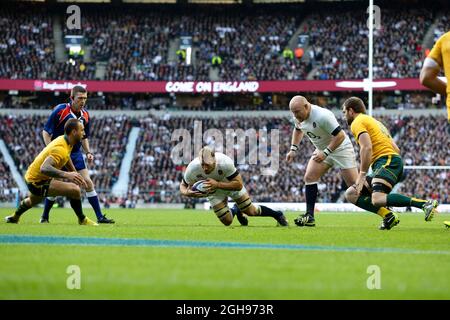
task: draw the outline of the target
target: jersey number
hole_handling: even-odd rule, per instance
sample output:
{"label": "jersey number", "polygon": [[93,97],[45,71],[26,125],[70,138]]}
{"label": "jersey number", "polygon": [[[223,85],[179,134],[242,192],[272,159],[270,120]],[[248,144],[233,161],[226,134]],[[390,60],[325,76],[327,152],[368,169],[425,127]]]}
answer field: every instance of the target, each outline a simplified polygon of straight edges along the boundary
{"label": "jersey number", "polygon": [[307,133],[308,137],[318,139],[322,138],[320,136],[316,136],[314,133],[307,131]]}

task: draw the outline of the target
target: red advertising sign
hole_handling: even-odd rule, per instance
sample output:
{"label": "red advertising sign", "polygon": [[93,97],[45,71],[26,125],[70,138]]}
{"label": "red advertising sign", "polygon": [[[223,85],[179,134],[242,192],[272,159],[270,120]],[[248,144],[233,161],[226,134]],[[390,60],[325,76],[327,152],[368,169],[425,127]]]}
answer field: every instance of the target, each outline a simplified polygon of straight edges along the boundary
{"label": "red advertising sign", "polygon": [[[124,92],[135,93],[139,92],[154,93],[233,93],[260,92],[312,92],[335,91],[362,91],[369,89],[369,83],[367,79],[359,80],[313,80],[291,81],[240,81],[220,82],[176,81],[172,82],[158,81],[83,81],[61,80],[20,80],[0,79],[0,90],[37,91],[67,91],[76,85],[81,85],[91,92]],[[392,79],[374,80],[373,85],[375,91],[383,90],[387,91],[402,90],[428,90],[420,84],[419,79],[413,78],[409,79]]]}

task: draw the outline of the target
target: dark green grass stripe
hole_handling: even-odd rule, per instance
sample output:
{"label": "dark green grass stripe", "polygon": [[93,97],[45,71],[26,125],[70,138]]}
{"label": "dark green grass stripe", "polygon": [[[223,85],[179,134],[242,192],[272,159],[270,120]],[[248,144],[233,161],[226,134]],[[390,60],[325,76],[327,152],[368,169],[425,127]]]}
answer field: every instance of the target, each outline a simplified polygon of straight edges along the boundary
{"label": "dark green grass stripe", "polygon": [[301,251],[320,251],[343,252],[387,253],[423,254],[446,255],[450,255],[450,251],[439,251],[412,249],[390,248],[351,247],[346,247],[319,245],[281,244],[247,243],[225,242],[195,241],[173,240],[142,239],[124,238],[107,238],[85,237],[36,236],[27,235],[0,235],[0,243],[9,244],[34,244],[57,245],[79,245],[102,246],[131,246],[164,247],[183,247],[206,248],[220,248],[243,249],[277,249]]}

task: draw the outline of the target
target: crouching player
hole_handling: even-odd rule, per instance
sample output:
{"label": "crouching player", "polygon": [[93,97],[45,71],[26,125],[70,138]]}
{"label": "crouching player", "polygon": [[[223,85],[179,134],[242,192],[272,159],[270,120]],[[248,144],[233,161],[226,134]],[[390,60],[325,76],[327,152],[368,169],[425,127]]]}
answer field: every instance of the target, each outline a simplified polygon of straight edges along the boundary
{"label": "crouching player", "polygon": [[[400,150],[392,138],[387,128],[380,122],[374,118],[366,114],[366,108],[363,101],[357,97],[351,97],[346,100],[343,105],[343,113],[360,148],[360,155],[361,161],[359,174],[355,184],[347,189],[346,194],[347,200],[361,207],[366,206],[371,206],[378,208],[385,206],[392,207],[406,207],[410,206],[422,209],[425,215],[425,221],[431,221],[436,211],[438,204],[437,200],[429,200],[413,198],[391,191],[400,180],[403,174],[403,161],[400,155]],[[400,222],[397,213],[391,212],[384,217],[380,230],[389,230]],[[371,175],[366,175],[370,166],[373,171]]]}
{"label": "crouching player", "polygon": [[[25,180],[30,192],[28,197],[22,201],[13,215],[5,218],[7,223],[18,223],[21,215],[29,209],[38,204],[47,196],[65,196],[70,198],[70,203],[77,217],[80,225],[98,225],[85,216],[82,211],[81,194],[80,186],[85,186],[85,182],[82,176],[76,171],[70,159],[70,154],[74,145],[80,142],[84,135],[84,125],[76,119],[71,119],[66,122],[64,129],[65,134],[55,139],[45,147],[41,153],[37,156],[29,167],[25,175]],[[61,170],[67,164],[73,172],[66,172]],[[71,182],[60,181],[55,179],[65,179]]]}

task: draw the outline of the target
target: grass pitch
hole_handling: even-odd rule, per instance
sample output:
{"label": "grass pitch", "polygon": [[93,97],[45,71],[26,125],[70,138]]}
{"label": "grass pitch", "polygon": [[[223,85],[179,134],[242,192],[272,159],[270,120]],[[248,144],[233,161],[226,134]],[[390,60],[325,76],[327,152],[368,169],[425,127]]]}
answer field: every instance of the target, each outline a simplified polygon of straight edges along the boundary
{"label": "grass pitch", "polygon": [[[0,222],[0,299],[262,299],[450,299],[450,231],[444,227],[443,220],[449,220],[449,215],[437,215],[432,222],[425,222],[422,214],[400,214],[401,224],[389,231],[376,230],[381,220],[378,216],[367,213],[320,213],[316,215],[317,228],[298,228],[292,222],[298,213],[286,213],[291,226],[287,228],[276,227],[274,219],[263,217],[249,218],[249,227],[241,227],[236,220],[231,227],[224,227],[211,211],[174,210],[109,210],[108,216],[116,220],[116,225],[101,225],[97,227],[79,226],[71,209],[53,209],[49,225],[38,224],[41,209],[33,209],[24,214],[18,226]],[[67,280],[73,274],[66,272],[73,264],[80,268],[80,289],[67,289]],[[380,289],[368,289],[374,276],[369,266],[378,266],[380,271]],[[11,214],[12,209],[0,209],[0,218]],[[88,216],[93,217],[92,210],[85,210]]]}

